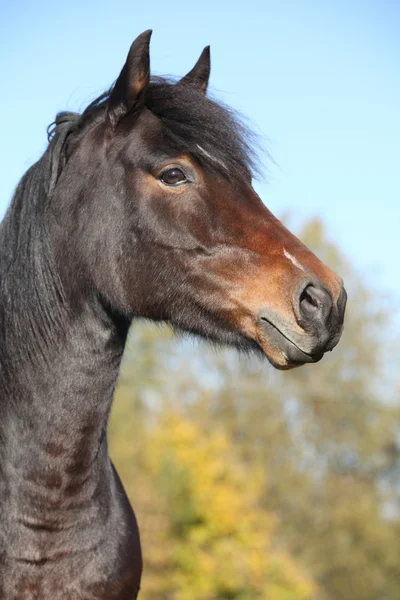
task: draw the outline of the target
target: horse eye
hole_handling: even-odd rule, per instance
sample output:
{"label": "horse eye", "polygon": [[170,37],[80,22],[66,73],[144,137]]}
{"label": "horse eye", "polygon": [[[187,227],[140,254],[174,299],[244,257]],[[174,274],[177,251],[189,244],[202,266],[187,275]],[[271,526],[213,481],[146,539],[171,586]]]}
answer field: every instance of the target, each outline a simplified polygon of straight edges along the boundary
{"label": "horse eye", "polygon": [[187,178],[180,168],[170,168],[163,172],[160,177],[161,182],[169,186],[176,186],[187,182]]}

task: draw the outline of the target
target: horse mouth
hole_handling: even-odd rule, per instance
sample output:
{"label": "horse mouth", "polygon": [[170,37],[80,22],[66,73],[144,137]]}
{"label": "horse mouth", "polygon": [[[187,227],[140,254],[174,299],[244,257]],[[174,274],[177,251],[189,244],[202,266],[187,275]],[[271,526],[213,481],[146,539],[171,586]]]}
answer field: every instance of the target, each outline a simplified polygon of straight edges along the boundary
{"label": "horse mouth", "polygon": [[[309,353],[301,348],[286,334],[281,331],[274,323],[264,316],[259,319],[260,334],[261,341],[259,343],[267,357],[274,366],[279,369],[289,369],[297,367],[307,363],[316,363],[322,359],[324,352]],[[271,353],[270,348],[271,346],[278,351],[278,357],[276,352]]]}

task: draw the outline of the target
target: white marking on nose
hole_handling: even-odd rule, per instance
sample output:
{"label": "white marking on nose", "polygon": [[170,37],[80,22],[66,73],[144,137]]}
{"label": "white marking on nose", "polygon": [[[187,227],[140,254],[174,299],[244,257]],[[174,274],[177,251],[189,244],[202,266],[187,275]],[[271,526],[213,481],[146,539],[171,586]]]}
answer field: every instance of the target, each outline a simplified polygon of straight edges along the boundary
{"label": "white marking on nose", "polygon": [[287,258],[292,262],[294,266],[303,271],[305,271],[304,267],[303,267],[299,261],[284,248],[283,247],[283,252],[286,257]]}

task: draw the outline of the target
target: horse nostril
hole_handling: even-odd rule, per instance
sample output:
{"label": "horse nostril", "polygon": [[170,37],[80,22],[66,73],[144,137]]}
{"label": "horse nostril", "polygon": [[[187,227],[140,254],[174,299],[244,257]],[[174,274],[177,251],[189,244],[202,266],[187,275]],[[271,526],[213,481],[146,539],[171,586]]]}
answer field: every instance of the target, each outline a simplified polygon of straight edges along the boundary
{"label": "horse nostril", "polygon": [[324,323],[331,311],[332,306],[332,302],[330,294],[326,290],[321,287],[308,284],[300,294],[299,301],[300,314],[307,322]]}
{"label": "horse nostril", "polygon": [[301,293],[300,300],[300,307],[303,312],[313,313],[319,306],[318,300],[314,297],[310,291],[311,286],[309,286]]}

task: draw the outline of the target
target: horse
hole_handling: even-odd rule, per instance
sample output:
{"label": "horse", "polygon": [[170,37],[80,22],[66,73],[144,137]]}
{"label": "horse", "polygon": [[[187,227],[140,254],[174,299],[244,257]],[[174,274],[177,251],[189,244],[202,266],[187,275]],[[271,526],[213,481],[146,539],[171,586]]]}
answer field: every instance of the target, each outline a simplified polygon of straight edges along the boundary
{"label": "horse", "polygon": [[23,175],[0,228],[0,597],[4,600],[134,600],[139,592],[142,564],[138,523],[107,451],[107,423],[129,326],[136,317],[165,322],[177,329],[216,343],[260,354],[279,370],[317,362],[338,343],[343,327],[346,298],[343,282],[273,216],[251,186],[257,163],[250,133],[235,112],[207,96],[211,55],[207,46],[191,71],[179,81],[150,76],[150,29],[136,38],[114,86],[80,113],[60,112],[49,130],[49,143],[42,157]]}

